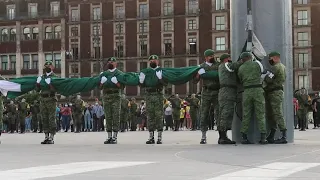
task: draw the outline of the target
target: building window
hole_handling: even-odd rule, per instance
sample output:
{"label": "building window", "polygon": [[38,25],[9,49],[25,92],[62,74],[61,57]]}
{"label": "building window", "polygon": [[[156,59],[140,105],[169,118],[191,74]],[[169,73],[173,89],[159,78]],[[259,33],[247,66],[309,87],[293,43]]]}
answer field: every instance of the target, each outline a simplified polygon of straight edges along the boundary
{"label": "building window", "polygon": [[165,21],[164,24],[164,31],[172,31],[172,22],[170,21]]}
{"label": "building window", "polygon": [[11,55],[9,56],[10,60],[10,70],[16,70],[16,56],[15,55]]}
{"label": "building window", "polygon": [[93,63],[92,66],[92,72],[96,73],[99,72],[99,66],[98,65],[100,64],[97,63]]}
{"label": "building window", "polygon": [[52,39],[52,27],[48,26],[45,28],[45,39]]}
{"label": "building window", "polygon": [[147,4],[139,4],[139,17],[142,18],[147,18],[149,14],[148,13],[148,9]]}
{"label": "building window", "polygon": [[215,19],[215,29],[218,30],[225,30],[225,17],[223,16],[216,16]]}
{"label": "building window", "polygon": [[54,67],[58,69],[61,69],[61,53],[55,53],[54,56]]}
{"label": "building window", "polygon": [[73,21],[79,21],[79,13],[78,9],[71,9],[71,21],[75,22]]}
{"label": "building window", "polygon": [[33,40],[38,39],[39,31],[40,30],[36,27],[32,29],[32,39],[35,39]]}
{"label": "building window", "polygon": [[31,54],[32,60],[32,65],[31,69],[38,69],[38,55],[37,54],[33,54],[32,56]]}
{"label": "building window", "polygon": [[77,64],[71,64],[71,73],[74,74],[78,74],[79,72],[79,65]]}
{"label": "building window", "polygon": [[164,61],[163,67],[166,68],[171,68],[172,66],[172,61]]}
{"label": "building window", "polygon": [[224,10],[225,8],[225,1],[223,0],[216,0],[216,10]]}
{"label": "building window", "polygon": [[139,32],[141,33],[148,32],[148,27],[146,22],[142,22],[140,23],[139,24]]}
{"label": "building window", "polygon": [[170,15],[174,14],[173,13],[173,9],[172,4],[171,2],[164,2],[163,5],[163,13],[165,16]]}
{"label": "building window", "polygon": [[8,65],[8,56],[6,55],[2,55],[1,58],[1,70],[9,70]]}
{"label": "building window", "polygon": [[26,69],[30,69],[30,55],[23,55],[23,69],[28,70]]}
{"label": "building window", "polygon": [[306,32],[299,32],[298,35],[298,46],[304,47],[302,46],[308,46],[309,45],[308,41],[309,43],[308,37],[308,33]]}
{"label": "building window", "polygon": [[101,34],[100,30],[100,26],[99,25],[95,25],[94,27],[93,25],[93,35],[100,35]]}
{"label": "building window", "polygon": [[197,42],[196,38],[190,38],[188,39],[189,45],[189,54],[197,54]]}
{"label": "building window", "polygon": [[124,18],[125,17],[124,6],[116,6],[115,9],[115,14],[116,18]]}
{"label": "building window", "polygon": [[121,23],[117,24],[116,25],[116,33],[118,34],[122,34],[124,30],[123,28],[123,24],[119,24]]}
{"label": "building window", "polygon": [[55,2],[51,2],[51,16],[55,17],[59,16],[60,12],[60,3],[56,1]]}
{"label": "building window", "polygon": [[298,25],[308,25],[308,11],[306,10],[300,10],[302,11],[298,11],[298,23],[297,21]]}
{"label": "building window", "polygon": [[172,40],[170,39],[165,39],[164,42],[164,51],[166,52],[164,52],[166,56],[172,55]]}
{"label": "building window", "polygon": [[118,62],[117,65],[117,69],[121,71],[124,71],[124,63],[120,62]]}
{"label": "building window", "polygon": [[48,61],[52,61],[53,60],[51,52],[50,54],[45,54],[45,60]]}
{"label": "building window", "polygon": [[30,28],[27,27],[23,29],[24,40],[30,40],[31,39]]}
{"label": "building window", "polygon": [[100,7],[96,7],[92,9],[93,12],[92,17],[93,15],[92,19],[95,20],[100,20],[101,18],[101,11]]}
{"label": "building window", "polygon": [[117,42],[116,43],[116,52],[115,56],[118,57],[123,57],[124,55],[124,45],[123,41],[119,41]]}
{"label": "building window", "polygon": [[54,29],[54,38],[57,39],[61,39],[61,26],[55,26]]}
{"label": "building window", "polygon": [[308,1],[310,0],[297,0],[297,4],[308,4]]}
{"label": "building window", "polygon": [[15,19],[15,14],[16,10],[15,9],[15,5],[7,5],[7,17],[10,21],[11,20]]}
{"label": "building window", "polygon": [[16,29],[12,28],[14,29],[10,29],[10,41],[16,41]]}
{"label": "building window", "polygon": [[29,16],[30,18],[34,18],[37,17],[38,13],[37,8],[37,3],[28,3],[28,10]]}
{"label": "building window", "polygon": [[71,30],[71,36],[76,37],[74,36],[78,36],[78,27],[72,27]]}
{"label": "building window", "polygon": [[147,48],[147,41],[145,40],[140,40],[140,56],[147,56],[148,52],[147,54],[148,49]]}
{"label": "building window", "polygon": [[79,51],[78,44],[71,44],[72,53],[71,51],[72,55],[72,59],[74,60],[78,60],[79,58]]}
{"label": "building window", "polygon": [[309,89],[309,80],[307,75],[299,75],[298,78],[298,87],[299,89],[304,88]]}
{"label": "building window", "polygon": [[216,51],[222,51],[226,50],[226,46],[225,37],[216,37]]}
{"label": "building window", "polygon": [[3,42],[7,42],[9,40],[8,33],[8,29],[2,29],[1,32],[1,41]]}
{"label": "building window", "polygon": [[188,0],[188,12],[187,10],[188,14],[196,14],[198,10],[198,0]]}
{"label": "building window", "polygon": [[298,56],[298,68],[306,68],[308,65],[308,54],[306,53],[299,53]]}
{"label": "building window", "polygon": [[197,25],[196,20],[188,20],[188,28],[189,30],[193,30],[197,29]]}

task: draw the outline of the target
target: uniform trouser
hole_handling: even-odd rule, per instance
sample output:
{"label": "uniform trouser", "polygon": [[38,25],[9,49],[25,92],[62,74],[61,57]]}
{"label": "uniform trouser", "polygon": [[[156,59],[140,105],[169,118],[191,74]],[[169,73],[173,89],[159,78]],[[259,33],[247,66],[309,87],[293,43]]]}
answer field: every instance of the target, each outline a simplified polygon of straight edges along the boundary
{"label": "uniform trouser", "polygon": [[304,129],[302,130],[306,129],[307,119],[307,111],[304,109],[299,109],[297,113],[298,114],[298,118],[299,124],[300,129]]}
{"label": "uniform trouser", "polygon": [[266,110],[266,114],[268,126],[269,129],[275,129],[275,131],[278,127],[280,131],[286,130],[286,125],[283,114],[283,104],[284,94],[282,90],[279,90],[271,92],[266,92],[265,94]]}
{"label": "uniform trouser", "polygon": [[135,131],[137,128],[137,119],[136,114],[132,114],[129,116],[130,126],[130,130],[131,130]]}
{"label": "uniform trouser", "polygon": [[106,128],[107,132],[118,132],[120,128],[120,121],[121,103],[121,98],[120,93],[116,93],[114,94],[107,94],[103,96],[103,105],[106,122]]}
{"label": "uniform trouser", "polygon": [[39,114],[33,113],[32,116],[32,128],[35,132],[38,128],[38,120],[37,115]]}
{"label": "uniform trouser", "polygon": [[121,128],[119,129],[124,130],[127,128],[127,113],[122,111],[120,115],[120,124]]}
{"label": "uniform trouser", "polygon": [[162,112],[163,106],[163,94],[158,92],[154,92],[150,93],[148,92],[146,95],[146,101],[147,107],[146,105],[147,121],[147,125],[149,132],[155,131],[155,130],[159,131],[163,131],[163,110]]}
{"label": "uniform trouser", "polygon": [[173,121],[175,129],[175,130],[179,130],[180,118],[180,109],[175,108],[173,111],[173,115],[172,113],[173,117]]}
{"label": "uniform trouser", "polygon": [[40,111],[42,118],[43,123],[43,127],[44,133],[50,133],[54,135],[56,134],[56,99],[53,97],[42,97],[40,101]]}
{"label": "uniform trouser", "polygon": [[26,116],[22,115],[20,115],[25,113],[22,113],[19,115],[20,131],[21,133],[25,132],[25,126],[26,120]]}
{"label": "uniform trouser", "polygon": [[213,120],[210,117],[210,109],[213,108],[214,110],[214,119],[218,122],[219,115],[218,96],[217,92],[216,92],[213,94],[209,93],[211,94],[202,93],[205,91],[202,91],[201,100],[201,110],[200,121],[201,131],[207,131],[210,124],[213,124],[209,122]]}
{"label": "uniform trouser", "polygon": [[241,133],[247,134],[249,130],[249,126],[254,112],[255,114],[256,120],[258,123],[258,127],[260,131],[260,133],[266,133],[265,118],[265,101],[264,94],[263,96],[264,90],[261,88],[250,88],[244,90],[243,95],[242,106],[243,104],[243,118],[242,122]]}
{"label": "uniform trouser", "polygon": [[217,121],[217,127],[218,131],[226,131],[231,130],[232,126],[233,117],[234,113],[235,101],[233,100],[227,99],[223,99],[225,100],[219,100],[219,109],[220,117],[217,119],[220,121]]}
{"label": "uniform trouser", "polygon": [[192,122],[192,129],[194,129],[194,131],[197,127],[197,113],[198,113],[196,108],[192,107],[190,109],[190,115]]}
{"label": "uniform trouser", "polygon": [[75,124],[76,131],[80,132],[81,130],[82,116],[82,114],[80,113],[74,113],[74,119],[75,117],[74,121],[75,120],[74,124]]}

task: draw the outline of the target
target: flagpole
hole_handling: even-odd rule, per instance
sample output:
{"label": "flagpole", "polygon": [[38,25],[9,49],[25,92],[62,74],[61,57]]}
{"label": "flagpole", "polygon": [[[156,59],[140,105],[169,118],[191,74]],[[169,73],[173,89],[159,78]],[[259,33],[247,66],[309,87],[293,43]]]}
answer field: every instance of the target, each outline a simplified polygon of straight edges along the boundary
{"label": "flagpole", "polygon": [[252,38],[253,34],[252,29],[253,29],[252,16],[252,0],[247,0],[247,30],[248,34],[247,41],[246,51],[248,52],[250,51],[251,53],[252,49]]}

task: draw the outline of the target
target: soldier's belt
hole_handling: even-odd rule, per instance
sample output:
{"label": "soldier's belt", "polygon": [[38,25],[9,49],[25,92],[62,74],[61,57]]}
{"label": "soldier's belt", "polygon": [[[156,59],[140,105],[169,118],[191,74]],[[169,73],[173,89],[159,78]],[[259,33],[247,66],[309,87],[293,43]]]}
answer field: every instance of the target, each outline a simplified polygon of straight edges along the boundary
{"label": "soldier's belt", "polygon": [[220,88],[221,87],[210,87],[204,86],[203,88],[206,90],[218,91]]}
{"label": "soldier's belt", "polygon": [[117,90],[104,90],[103,93],[106,94],[112,94],[119,93],[119,92],[118,88]]}
{"label": "soldier's belt", "polygon": [[45,98],[50,97],[55,97],[55,94],[41,94],[41,97]]}
{"label": "soldier's belt", "polygon": [[224,87],[233,88],[233,89],[237,89],[237,86],[235,85],[221,84],[220,85],[220,89]]}
{"label": "soldier's belt", "polygon": [[262,84],[255,84],[257,85],[252,85],[242,87],[245,89],[258,88],[262,88]]}
{"label": "soldier's belt", "polygon": [[266,89],[265,88],[265,92],[272,92],[282,90],[283,92],[283,87],[274,87],[276,88]]}
{"label": "soldier's belt", "polygon": [[162,89],[147,89],[146,91],[150,93],[155,92],[162,92]]}

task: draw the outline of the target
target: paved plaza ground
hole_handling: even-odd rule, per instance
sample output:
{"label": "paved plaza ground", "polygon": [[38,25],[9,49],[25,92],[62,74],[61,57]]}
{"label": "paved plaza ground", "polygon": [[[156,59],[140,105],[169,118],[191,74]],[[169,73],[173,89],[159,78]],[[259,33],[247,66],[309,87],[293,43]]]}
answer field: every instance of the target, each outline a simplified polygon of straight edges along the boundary
{"label": "paved plaza ground", "polygon": [[295,143],[284,145],[217,145],[217,131],[208,131],[208,145],[199,145],[201,133],[197,131],[164,132],[163,145],[145,145],[149,133],[144,131],[120,133],[118,145],[103,145],[106,136],[106,132],[87,132],[78,134],[72,133],[57,133],[54,145],[39,145],[43,138],[43,134],[34,133],[18,134],[3,134],[0,149],[0,179],[9,180],[30,180],[34,179],[55,180],[103,180],[107,179],[114,180],[209,180],[280,180],[284,179],[297,180],[320,180],[320,129],[310,129],[304,132],[295,131]]}

